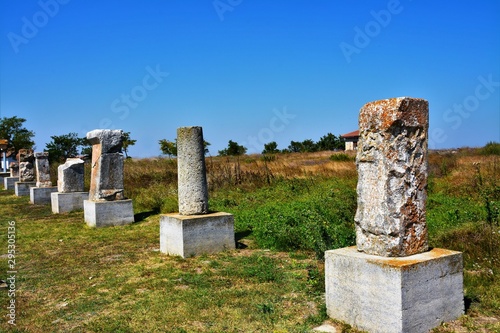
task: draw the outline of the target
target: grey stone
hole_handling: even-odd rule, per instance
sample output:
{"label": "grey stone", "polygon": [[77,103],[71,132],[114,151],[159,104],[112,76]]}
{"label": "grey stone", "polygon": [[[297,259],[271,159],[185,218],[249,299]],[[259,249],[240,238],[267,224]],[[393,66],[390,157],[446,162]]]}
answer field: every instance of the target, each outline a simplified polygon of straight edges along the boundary
{"label": "grey stone", "polygon": [[32,181],[33,182],[23,182],[17,181],[19,182],[15,182],[14,188],[16,197],[17,196],[30,196],[30,188],[36,186],[36,182]]}
{"label": "grey stone", "polygon": [[[35,158],[36,174],[36,187],[44,188],[45,187],[52,187],[52,184],[50,174],[50,169],[49,162],[48,158],[49,154],[48,152],[38,152],[34,154]],[[50,195],[49,200],[50,202]]]}
{"label": "grey stone", "polygon": [[202,254],[213,253],[226,250],[230,250],[235,248],[234,226],[234,218],[231,214],[220,212],[208,214],[187,216],[178,214],[170,214],[162,215],[160,219],[160,251],[172,255],[177,255],[185,258]]}
{"label": "grey stone", "polygon": [[208,203],[208,193],[205,162],[203,132],[201,127],[183,127],[177,129],[177,150],[178,172],[178,186],[179,214],[185,215],[205,214],[209,212]]}
{"label": "grey stone", "polygon": [[10,177],[19,177],[19,163],[17,162],[11,162],[10,165]]}
{"label": "grey stone", "polygon": [[57,191],[57,187],[40,187],[36,186],[38,187],[30,187],[30,203],[40,205],[51,204],[51,194]]}
{"label": "grey stone", "polygon": [[84,200],[84,219],[88,226],[93,227],[97,227],[116,226],[129,224],[134,222],[133,204],[131,199],[123,199],[125,200],[107,201],[98,201]]}
{"label": "grey stone", "polygon": [[95,130],[87,133],[87,138],[93,144],[91,168],[92,166],[89,196],[89,200],[97,201],[104,200],[109,201],[125,199],[124,195],[123,176],[123,167],[124,159],[121,152],[123,134],[122,130]]}
{"label": "grey stone", "polygon": [[68,158],[64,164],[58,166],[58,192],[64,193],[75,192],[84,192],[84,161],[78,158]]}
{"label": "grey stone", "polygon": [[427,252],[404,257],[393,258],[371,255],[357,251],[356,247],[325,251],[326,302],[327,313],[330,317],[343,321],[359,329],[377,333],[426,333],[443,322],[454,320],[461,316],[464,311],[462,254],[459,252],[435,248]]}
{"label": "grey stone", "polygon": [[355,218],[356,228],[356,242],[358,250],[374,255],[397,257],[420,253],[428,250],[426,218],[427,176],[427,143],[428,121],[428,101],[421,99],[402,97],[367,103],[360,111],[359,119],[360,135],[357,157],[358,181],[357,189],[358,199],[358,206]]}
{"label": "grey stone", "polygon": [[4,179],[4,189],[7,190],[14,190],[15,188],[15,183],[19,181],[19,177],[7,177],[5,178]]}
{"label": "grey stone", "polygon": [[83,204],[84,200],[87,200],[89,196],[89,192],[68,192],[64,193],[58,192],[54,192],[56,193],[51,193],[51,202],[52,212],[55,214],[64,213],[84,209]]}

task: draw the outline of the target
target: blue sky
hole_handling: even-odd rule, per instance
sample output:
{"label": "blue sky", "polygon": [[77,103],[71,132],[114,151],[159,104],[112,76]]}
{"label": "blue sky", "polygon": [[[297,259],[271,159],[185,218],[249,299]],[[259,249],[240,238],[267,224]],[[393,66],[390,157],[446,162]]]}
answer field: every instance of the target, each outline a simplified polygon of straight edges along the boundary
{"label": "blue sky", "polygon": [[177,127],[201,125],[212,154],[226,147],[229,139],[245,145],[250,152],[260,152],[266,142],[276,141],[279,148],[286,148],[291,140],[318,139],[329,132],[339,135],[357,129],[358,110],[367,102],[393,97],[408,96],[428,99],[430,106],[430,148],[445,148],[485,145],[488,141],[500,141],[500,1],[428,0],[352,1],[246,0],[148,0],[144,1],[22,0],[1,0],[0,85],[0,117],[26,117],[26,127],[35,131],[36,151],[43,151],[51,136],[76,132],[81,136],[96,128],[117,128],[129,131],[137,143],[128,153],[136,158],[160,155],[158,139],[175,139]]}

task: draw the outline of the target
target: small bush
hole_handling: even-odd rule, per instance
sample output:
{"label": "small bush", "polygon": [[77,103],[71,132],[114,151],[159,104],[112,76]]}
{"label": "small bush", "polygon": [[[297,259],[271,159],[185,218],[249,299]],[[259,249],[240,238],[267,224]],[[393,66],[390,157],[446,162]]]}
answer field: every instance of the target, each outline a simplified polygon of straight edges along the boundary
{"label": "small bush", "polygon": [[488,143],[481,149],[481,154],[484,155],[500,155],[500,143],[494,142],[492,141]]}

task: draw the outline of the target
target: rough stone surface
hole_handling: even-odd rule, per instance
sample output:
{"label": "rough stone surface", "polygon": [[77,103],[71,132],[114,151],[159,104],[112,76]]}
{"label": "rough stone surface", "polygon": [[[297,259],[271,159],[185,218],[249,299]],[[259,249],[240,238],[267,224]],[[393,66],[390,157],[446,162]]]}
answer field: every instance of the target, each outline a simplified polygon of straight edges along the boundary
{"label": "rough stone surface", "polygon": [[332,318],[343,321],[362,330],[377,333],[426,333],[443,322],[454,320],[461,316],[464,310],[462,254],[458,252],[436,248],[427,252],[405,257],[394,258],[371,255],[357,251],[356,247],[325,251],[326,305],[328,315]]}
{"label": "rough stone surface", "polygon": [[[64,193],[75,192],[84,192],[84,161],[78,158],[68,158],[64,164],[58,166],[58,192]],[[83,202],[82,205],[83,208]]]}
{"label": "rough stone surface", "polygon": [[44,205],[51,204],[51,194],[57,191],[57,187],[41,187],[35,186],[37,187],[31,187],[29,188],[30,194],[30,203],[40,205]]}
{"label": "rough stone surface", "polygon": [[88,226],[93,227],[99,227],[116,226],[129,224],[134,222],[133,204],[131,199],[123,199],[125,200],[107,201],[96,201],[84,200],[84,219]]}
{"label": "rough stone surface", "polygon": [[[52,187],[52,184],[50,176],[50,169],[49,162],[48,158],[49,154],[48,152],[39,152],[34,154],[35,158],[36,174],[36,187],[44,188],[47,187]],[[50,200],[50,195],[49,198]]]}
{"label": "rough stone surface", "polygon": [[160,219],[160,251],[172,255],[178,255],[185,258],[207,253],[214,253],[235,248],[234,225],[234,216],[228,213],[219,212],[208,214],[187,216],[178,214],[170,214],[162,215]]}
{"label": "rough stone surface", "polygon": [[77,210],[83,210],[83,204],[84,200],[87,200],[89,196],[89,192],[68,192],[66,193],[56,192],[51,194],[51,205],[53,214],[64,213],[69,212]]}
{"label": "rough stone surface", "polygon": [[19,174],[20,182],[31,182],[35,180],[35,169],[33,164],[34,160],[34,155],[32,150],[28,149],[21,149],[18,154],[17,158],[19,162]]}
{"label": "rough stone surface", "polygon": [[123,185],[123,156],[121,153],[123,134],[122,130],[94,130],[87,133],[87,138],[92,144],[92,167],[89,196],[89,200],[98,201],[104,200],[107,201],[121,200],[125,199]]}
{"label": "rough stone surface", "polygon": [[208,193],[205,162],[203,133],[201,127],[183,127],[177,129],[177,145],[178,177],[178,187],[179,213],[183,215],[207,214],[209,212],[208,203]]}
{"label": "rough stone surface", "polygon": [[426,218],[427,176],[427,143],[428,121],[428,101],[421,99],[402,97],[367,103],[360,111],[359,120],[360,136],[357,155],[358,185],[357,184],[358,206],[355,218],[356,228],[356,242],[358,250],[370,254],[394,257],[406,256],[423,252],[428,250]]}
{"label": "rough stone surface", "polygon": [[19,163],[17,162],[11,162],[9,168],[10,166],[10,177],[19,177]]}

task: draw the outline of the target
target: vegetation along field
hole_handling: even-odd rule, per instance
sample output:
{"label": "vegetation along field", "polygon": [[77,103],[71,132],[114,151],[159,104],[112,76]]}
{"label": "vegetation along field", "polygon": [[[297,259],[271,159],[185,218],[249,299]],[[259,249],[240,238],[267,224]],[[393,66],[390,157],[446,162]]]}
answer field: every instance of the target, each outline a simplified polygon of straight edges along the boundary
{"label": "vegetation along field", "polygon": [[[356,172],[353,154],[333,152],[316,152],[223,157],[207,157],[211,210],[233,213],[235,217],[237,250],[185,259],[159,253],[159,214],[177,211],[177,175],[175,158],[127,159],[125,163],[125,188],[127,196],[134,200],[136,222],[128,226],[92,229],[85,225],[82,211],[53,216],[49,206],[29,205],[29,198],[14,196],[12,191],[0,190],[0,279],[6,280],[8,270],[8,227],[15,222],[16,260],[15,288],[16,326],[9,325],[7,304],[11,300],[4,285],[0,291],[1,316],[0,331],[31,332],[308,332],[327,321],[341,332],[359,332],[345,324],[331,320],[326,315],[324,300],[324,274],[323,255],[325,250],[353,245],[355,241],[353,220],[356,208]],[[436,328],[433,332],[500,332],[500,260],[499,256],[500,236],[500,144],[491,143],[482,148],[430,153],[427,217],[431,246],[464,251],[464,286],[466,313],[459,319]],[[54,181],[56,165],[52,165]]]}

